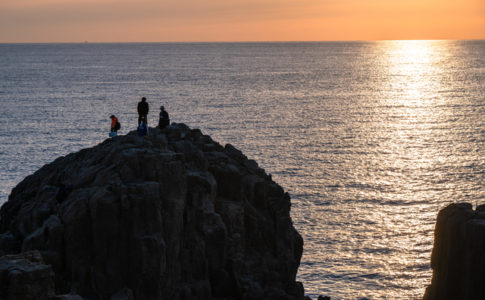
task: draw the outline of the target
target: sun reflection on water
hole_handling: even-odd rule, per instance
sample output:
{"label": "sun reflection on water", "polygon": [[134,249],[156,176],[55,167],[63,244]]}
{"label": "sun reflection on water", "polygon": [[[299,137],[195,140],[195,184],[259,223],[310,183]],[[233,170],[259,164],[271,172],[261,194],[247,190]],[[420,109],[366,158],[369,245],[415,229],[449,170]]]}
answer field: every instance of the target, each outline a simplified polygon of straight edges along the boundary
{"label": "sun reflection on water", "polygon": [[[378,119],[381,130],[375,133],[383,139],[379,146],[388,155],[375,157],[390,169],[395,170],[395,174],[388,174],[387,180],[395,190],[382,196],[384,201],[402,201],[403,205],[395,207],[387,207],[379,211],[381,215],[379,231],[383,237],[375,239],[375,246],[394,249],[394,252],[387,255],[387,262],[383,266],[385,274],[387,268],[390,276],[405,276],[401,284],[413,283],[419,285],[423,278],[413,278],[415,265],[429,268],[430,251],[434,216],[439,206],[440,199],[432,196],[435,186],[431,185],[432,178],[441,177],[446,170],[440,168],[447,156],[443,157],[443,150],[437,141],[446,141],[449,131],[435,130],[453,113],[448,110],[447,100],[437,93],[442,89],[440,45],[429,41],[394,41],[387,44],[384,62],[381,70],[388,79],[381,91],[382,106],[389,108],[385,110],[379,107],[379,112],[387,117]],[[433,202],[437,202],[436,209],[432,209]]]}

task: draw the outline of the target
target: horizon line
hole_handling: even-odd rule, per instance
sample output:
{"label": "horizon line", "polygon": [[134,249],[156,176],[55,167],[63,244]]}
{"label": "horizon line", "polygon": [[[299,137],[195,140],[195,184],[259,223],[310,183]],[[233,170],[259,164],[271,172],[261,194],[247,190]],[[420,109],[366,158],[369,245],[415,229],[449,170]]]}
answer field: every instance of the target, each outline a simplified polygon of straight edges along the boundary
{"label": "horizon line", "polygon": [[206,44],[213,43],[211,44],[236,43],[322,43],[326,42],[330,43],[343,42],[372,42],[395,41],[484,41],[485,38],[459,39],[444,39],[386,39],[364,40],[366,39],[358,40],[360,39],[352,40],[300,40],[302,41],[295,40],[255,41],[257,40],[237,41],[168,41],[113,41],[109,42],[99,41],[91,42],[87,40],[83,41],[60,41],[54,42],[50,41],[42,42],[0,42],[0,44]]}

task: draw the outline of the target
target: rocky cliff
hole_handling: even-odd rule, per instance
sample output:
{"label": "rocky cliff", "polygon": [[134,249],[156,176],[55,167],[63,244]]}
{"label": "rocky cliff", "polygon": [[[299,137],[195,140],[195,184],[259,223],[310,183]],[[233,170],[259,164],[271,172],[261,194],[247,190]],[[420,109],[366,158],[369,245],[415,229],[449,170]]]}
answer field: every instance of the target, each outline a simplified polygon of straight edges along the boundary
{"label": "rocky cliff", "polygon": [[252,160],[230,145],[223,147],[196,129],[191,129],[182,124],[173,124],[164,130],[151,129],[149,136],[140,137],[133,133],[107,140],[99,145],[57,159],[26,178],[14,188],[8,200],[0,209],[0,255],[38,250],[53,276],[56,294],[74,293],[89,299],[303,299],[303,287],[295,278],[302,253],[303,240],[294,228],[290,216],[290,196]]}
{"label": "rocky cliff", "polygon": [[424,298],[425,300],[468,299],[485,299],[485,292],[484,288],[485,278],[485,205],[479,206],[474,211],[471,204],[460,203],[462,204],[452,204],[443,209],[439,212],[435,229],[435,238],[431,261],[431,265],[433,269],[433,276],[431,285],[427,289]]}

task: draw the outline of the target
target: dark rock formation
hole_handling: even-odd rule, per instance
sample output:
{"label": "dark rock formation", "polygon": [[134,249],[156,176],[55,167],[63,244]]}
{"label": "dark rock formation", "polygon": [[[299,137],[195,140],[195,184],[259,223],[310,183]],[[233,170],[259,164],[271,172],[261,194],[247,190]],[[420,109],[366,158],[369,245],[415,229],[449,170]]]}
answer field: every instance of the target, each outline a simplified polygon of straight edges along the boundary
{"label": "dark rock formation", "polygon": [[45,264],[39,251],[30,251],[21,254],[13,255],[7,255],[0,257],[0,299],[21,300],[47,300],[55,295],[54,286],[54,273],[51,266]]}
{"label": "dark rock formation", "polygon": [[[19,183],[0,210],[0,247],[3,254],[16,253],[37,249],[55,272],[56,294],[79,294],[85,299],[303,299],[303,287],[295,278],[302,253],[303,240],[293,227],[290,215],[290,197],[252,160],[248,160],[240,151],[229,145],[223,147],[196,129],[192,130],[183,124],[174,124],[163,130],[151,129],[149,136],[140,137],[133,133],[107,140],[98,146],[56,159]],[[62,198],[58,193],[62,188]]]}
{"label": "dark rock formation", "polygon": [[426,300],[467,299],[485,299],[485,206],[480,206],[474,211],[471,204],[462,203],[460,204],[451,204],[439,212],[435,229],[435,238],[431,261],[431,265],[433,269],[433,276],[431,285],[427,289],[424,298]]}

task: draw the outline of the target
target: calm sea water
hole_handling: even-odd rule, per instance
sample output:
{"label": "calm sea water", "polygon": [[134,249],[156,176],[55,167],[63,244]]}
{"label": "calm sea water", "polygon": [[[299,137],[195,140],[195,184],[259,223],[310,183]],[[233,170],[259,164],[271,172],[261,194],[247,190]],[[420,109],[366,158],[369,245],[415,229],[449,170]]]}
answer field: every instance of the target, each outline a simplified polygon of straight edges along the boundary
{"label": "calm sea water", "polygon": [[231,143],[259,162],[292,196],[292,215],[295,225],[305,239],[305,249],[298,275],[310,296],[324,294],[336,299],[355,299],[359,297],[398,299],[420,298],[431,278],[430,259],[437,210],[451,202],[485,203],[485,41],[387,41],[381,42],[328,43],[99,44],[46,44],[0,45],[0,202],[5,202],[11,189],[26,176],[57,157],[99,143],[107,137],[111,114],[117,115],[122,123],[121,134],[133,129],[137,123],[136,104],[144,95],[152,107],[148,123],[156,125],[158,105],[165,105],[173,121],[199,128],[223,144]]}

